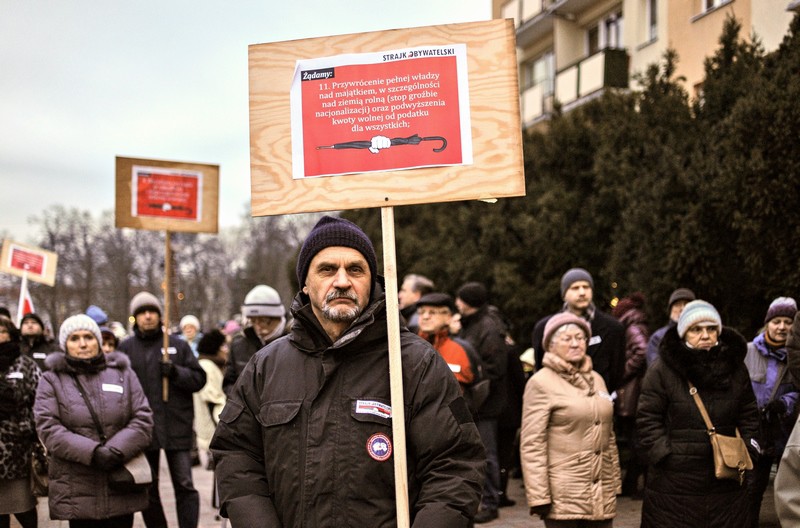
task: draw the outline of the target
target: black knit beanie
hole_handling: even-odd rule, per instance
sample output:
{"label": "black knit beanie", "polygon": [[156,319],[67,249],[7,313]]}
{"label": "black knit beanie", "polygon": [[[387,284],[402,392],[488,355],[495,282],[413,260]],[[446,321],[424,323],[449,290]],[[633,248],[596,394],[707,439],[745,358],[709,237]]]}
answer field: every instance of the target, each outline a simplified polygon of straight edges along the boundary
{"label": "black knit beanie", "polygon": [[474,308],[480,308],[488,302],[488,292],[485,286],[479,282],[467,282],[459,288],[456,296],[468,305]]}
{"label": "black knit beanie", "polygon": [[225,335],[217,329],[212,329],[212,330],[204,334],[197,345],[197,350],[199,355],[213,356],[217,354],[224,343],[225,343],[226,339]]}
{"label": "black knit beanie", "polygon": [[377,260],[374,248],[369,238],[356,224],[344,219],[324,215],[313,228],[304,242],[298,257],[296,269],[297,277],[300,289],[304,287],[310,264],[314,256],[325,248],[338,246],[351,248],[361,253],[367,261],[371,274],[372,291],[374,291],[377,274]]}

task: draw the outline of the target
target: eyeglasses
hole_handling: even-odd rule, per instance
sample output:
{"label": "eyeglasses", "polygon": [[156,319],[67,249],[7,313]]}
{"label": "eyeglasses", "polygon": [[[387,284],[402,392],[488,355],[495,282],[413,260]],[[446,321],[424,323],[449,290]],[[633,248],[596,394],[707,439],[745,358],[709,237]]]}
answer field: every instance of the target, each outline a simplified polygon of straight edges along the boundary
{"label": "eyeglasses", "polygon": [[580,345],[582,343],[586,342],[587,338],[582,335],[578,335],[574,336],[561,336],[557,339],[559,343],[566,344],[571,344],[573,341]]}
{"label": "eyeglasses", "polygon": [[431,315],[444,315],[450,313],[450,310],[446,308],[440,308],[436,309],[430,308],[420,308],[417,312],[420,317]]}
{"label": "eyeglasses", "polygon": [[0,334],[9,334],[9,332],[6,328],[0,327]]}

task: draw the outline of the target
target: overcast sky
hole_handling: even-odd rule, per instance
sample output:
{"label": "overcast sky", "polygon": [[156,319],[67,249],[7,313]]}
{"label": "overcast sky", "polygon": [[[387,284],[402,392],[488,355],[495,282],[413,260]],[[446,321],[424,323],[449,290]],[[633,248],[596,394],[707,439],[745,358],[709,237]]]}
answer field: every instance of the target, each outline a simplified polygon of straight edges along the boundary
{"label": "overcast sky", "polygon": [[223,228],[238,223],[249,200],[249,150],[247,45],[367,31],[485,20],[491,17],[491,0],[404,0],[400,2],[349,0],[157,0],[120,1],[110,0],[0,0],[0,230],[16,241],[29,242],[34,233],[27,220],[55,204],[97,212],[114,209],[114,156],[147,158],[220,164],[219,224]]}

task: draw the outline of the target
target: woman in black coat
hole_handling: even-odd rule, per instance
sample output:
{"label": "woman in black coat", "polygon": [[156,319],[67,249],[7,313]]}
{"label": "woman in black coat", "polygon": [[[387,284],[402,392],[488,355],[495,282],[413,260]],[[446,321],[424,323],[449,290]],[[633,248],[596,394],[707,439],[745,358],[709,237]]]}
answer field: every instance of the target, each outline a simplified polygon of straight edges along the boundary
{"label": "woman in black coat", "polygon": [[637,424],[642,452],[650,466],[642,511],[642,527],[736,527],[747,526],[748,507],[746,499],[746,488],[737,481],[715,479],[713,455],[707,429],[701,414],[689,392],[688,380],[694,384],[709,414],[712,423],[720,434],[734,436],[737,427],[755,461],[760,451],[757,439],[759,425],[757,407],[747,371],[743,361],[747,348],[745,339],[733,329],[723,328],[719,314],[711,304],[698,300],[687,304],[677,324],[666,333],[660,345],[660,360],[649,369],[644,380],[637,413]]}

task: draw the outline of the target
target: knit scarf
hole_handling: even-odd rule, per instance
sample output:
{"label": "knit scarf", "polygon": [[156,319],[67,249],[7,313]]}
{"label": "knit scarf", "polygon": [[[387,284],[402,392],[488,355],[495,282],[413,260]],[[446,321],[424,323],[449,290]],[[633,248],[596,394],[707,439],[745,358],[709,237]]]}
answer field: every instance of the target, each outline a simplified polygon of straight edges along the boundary
{"label": "knit scarf", "polygon": [[105,353],[100,352],[92,358],[79,358],[73,357],[67,354],[65,357],[67,364],[73,368],[76,372],[87,374],[93,374],[105,369],[107,365],[106,362]]}

